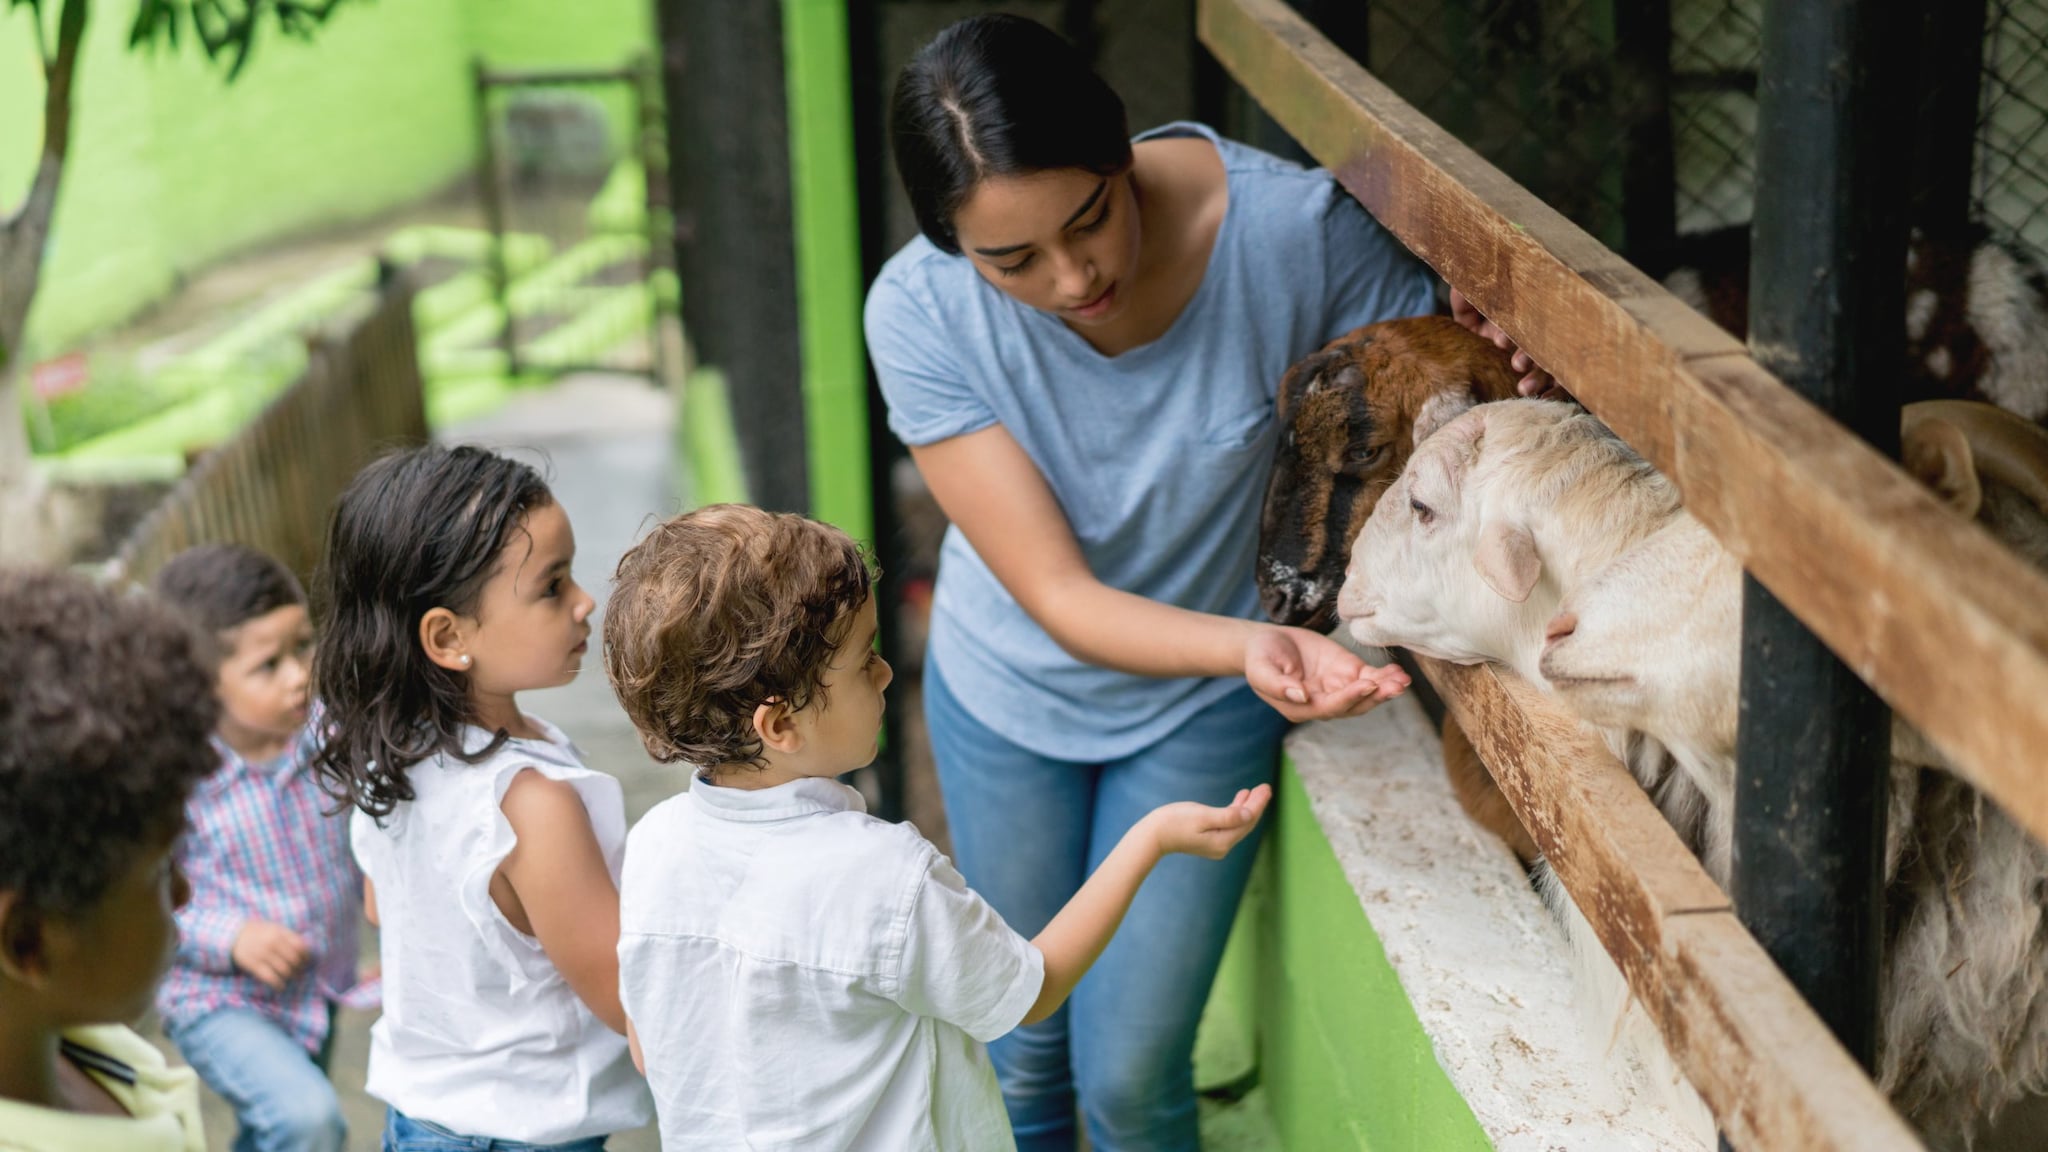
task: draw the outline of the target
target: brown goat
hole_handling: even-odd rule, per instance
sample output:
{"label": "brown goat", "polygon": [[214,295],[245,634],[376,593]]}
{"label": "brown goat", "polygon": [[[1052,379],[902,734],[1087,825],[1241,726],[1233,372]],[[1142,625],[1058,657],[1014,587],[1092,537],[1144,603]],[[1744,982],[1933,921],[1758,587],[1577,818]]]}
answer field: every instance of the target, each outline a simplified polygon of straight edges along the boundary
{"label": "brown goat", "polygon": [[1399,475],[1414,447],[1414,425],[1425,404],[1452,390],[1481,402],[1513,397],[1518,376],[1509,365],[1509,355],[1445,316],[1396,319],[1359,328],[1290,367],[1279,390],[1278,413],[1282,434],[1262,510],[1257,579],[1264,611],[1276,622],[1326,631],[1335,624],[1335,603],[1353,541],[1381,495]]}

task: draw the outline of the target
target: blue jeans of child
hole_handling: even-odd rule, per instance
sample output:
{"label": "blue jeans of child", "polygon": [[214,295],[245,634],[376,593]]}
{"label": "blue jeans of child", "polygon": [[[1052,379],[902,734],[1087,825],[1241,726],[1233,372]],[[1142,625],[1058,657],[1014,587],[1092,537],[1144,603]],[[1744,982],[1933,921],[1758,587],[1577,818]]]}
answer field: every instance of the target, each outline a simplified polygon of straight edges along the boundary
{"label": "blue jeans of child", "polygon": [[[1147,880],[1115,937],[1064,1007],[1046,1021],[1014,1030],[988,1046],[1020,1152],[1071,1152],[1076,1146],[1076,1091],[1095,1152],[1195,1151],[1199,1145],[1192,1063],[1195,1034],[1257,848],[1257,830],[1219,863],[1179,854],[1163,860]],[[1274,780],[1286,721],[1245,687],[1210,706],[1167,737],[1130,757],[1095,765],[1044,757],[1008,742],[969,715],[944,684],[941,670],[928,661],[923,678],[924,709],[957,865],[966,881],[1027,939],[1039,933],[1136,822],[1161,804],[1184,800],[1223,805],[1239,790]]]}
{"label": "blue jeans of child", "polygon": [[186,1026],[168,1029],[168,1036],[205,1083],[232,1105],[239,1125],[233,1152],[343,1152],[347,1133],[338,1098],[321,1060],[310,1054],[271,1018],[251,1009],[226,1008],[206,1014]]}
{"label": "blue jeans of child", "polygon": [[414,1119],[387,1107],[387,1119],[381,1146],[383,1152],[603,1152],[607,1137],[600,1136],[563,1143],[543,1145],[484,1137],[464,1136],[427,1122]]}

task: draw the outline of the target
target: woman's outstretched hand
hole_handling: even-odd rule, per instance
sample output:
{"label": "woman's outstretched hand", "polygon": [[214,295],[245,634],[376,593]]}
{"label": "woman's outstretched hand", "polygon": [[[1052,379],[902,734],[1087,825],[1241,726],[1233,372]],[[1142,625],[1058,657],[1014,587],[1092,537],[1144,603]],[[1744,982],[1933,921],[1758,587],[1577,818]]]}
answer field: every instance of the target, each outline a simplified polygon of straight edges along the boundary
{"label": "woman's outstretched hand", "polygon": [[1522,351],[1502,329],[1484,316],[1455,288],[1451,288],[1449,296],[1453,318],[1461,325],[1487,339],[1497,347],[1510,352],[1512,370],[1523,374],[1516,385],[1520,396],[1542,399],[1568,400],[1573,399],[1548,372],[1539,367],[1527,353]]}
{"label": "woman's outstretched hand", "polygon": [[1373,667],[1330,637],[1305,629],[1281,626],[1262,626],[1253,631],[1245,650],[1245,677],[1255,692],[1292,722],[1356,716],[1405,691],[1411,683],[1407,674],[1397,666]]}

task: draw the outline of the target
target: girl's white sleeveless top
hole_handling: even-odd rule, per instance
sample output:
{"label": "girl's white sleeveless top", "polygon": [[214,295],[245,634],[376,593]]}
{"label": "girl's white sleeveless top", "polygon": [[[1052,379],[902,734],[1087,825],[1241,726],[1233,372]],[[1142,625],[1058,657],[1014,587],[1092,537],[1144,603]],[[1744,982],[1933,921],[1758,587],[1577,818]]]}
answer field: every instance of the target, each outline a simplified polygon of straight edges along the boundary
{"label": "girl's white sleeveless top", "polygon": [[[546,734],[545,740],[512,740],[474,765],[441,754],[412,767],[407,774],[416,796],[379,821],[357,810],[351,828],[355,856],[374,889],[379,916],[384,1008],[372,1032],[366,1090],[404,1114],[465,1135],[542,1144],[560,1143],[641,1127],[654,1116],[648,1087],[632,1065],[626,1041],[591,1014],[537,942],[508,923],[489,894],[490,880],[517,840],[499,805],[514,776],[527,768],[572,785],[583,802],[616,885],[627,831],[621,789],[615,778],[585,768],[566,736],[546,722],[531,718]],[[465,731],[465,747],[484,747],[491,735],[473,727]]]}

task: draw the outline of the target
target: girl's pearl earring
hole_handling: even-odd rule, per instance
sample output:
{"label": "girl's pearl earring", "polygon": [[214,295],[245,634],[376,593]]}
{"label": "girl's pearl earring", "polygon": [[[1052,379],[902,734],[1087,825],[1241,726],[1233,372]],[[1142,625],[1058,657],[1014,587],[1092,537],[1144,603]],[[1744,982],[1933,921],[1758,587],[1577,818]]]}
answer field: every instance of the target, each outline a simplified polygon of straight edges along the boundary
{"label": "girl's pearl earring", "polygon": [[460,662],[465,668],[471,665],[471,656],[467,654],[460,655]]}

